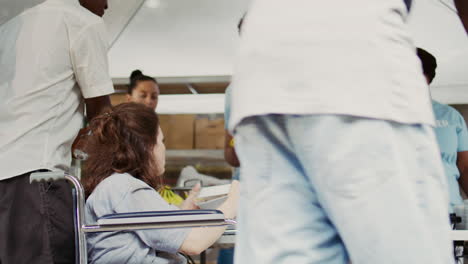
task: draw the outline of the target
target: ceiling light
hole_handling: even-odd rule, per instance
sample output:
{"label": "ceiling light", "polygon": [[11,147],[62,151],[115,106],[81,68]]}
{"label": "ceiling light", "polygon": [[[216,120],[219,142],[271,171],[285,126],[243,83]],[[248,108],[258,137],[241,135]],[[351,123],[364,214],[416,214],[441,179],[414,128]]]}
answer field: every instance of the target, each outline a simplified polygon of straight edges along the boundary
{"label": "ceiling light", "polygon": [[161,0],[146,0],[145,5],[149,8],[156,9],[156,8],[160,7],[161,3]]}

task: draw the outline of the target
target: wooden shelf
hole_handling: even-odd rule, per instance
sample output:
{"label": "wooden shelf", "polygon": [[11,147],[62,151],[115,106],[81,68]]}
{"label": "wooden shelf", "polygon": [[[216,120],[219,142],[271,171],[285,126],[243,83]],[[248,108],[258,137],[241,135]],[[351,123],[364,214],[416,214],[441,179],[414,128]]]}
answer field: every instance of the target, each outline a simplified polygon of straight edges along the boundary
{"label": "wooden shelf", "polygon": [[222,160],[224,160],[224,150],[220,149],[221,150],[213,150],[195,149],[191,149],[189,150],[167,150],[166,153],[166,158],[169,159],[176,159],[183,158],[188,159],[186,158],[199,159]]}
{"label": "wooden shelf", "polygon": [[200,173],[224,179],[229,179],[232,174],[232,167],[224,161],[224,150],[188,149],[190,150],[166,150],[166,167],[165,180],[167,184],[174,185],[183,167],[192,166]]}
{"label": "wooden shelf", "polygon": [[166,171],[177,171],[181,169],[186,166],[190,165],[195,167],[199,172],[204,173],[212,173],[216,174],[221,173],[225,173],[229,172],[232,168],[227,163],[224,159],[224,150],[209,150],[194,149],[190,150],[166,150]]}

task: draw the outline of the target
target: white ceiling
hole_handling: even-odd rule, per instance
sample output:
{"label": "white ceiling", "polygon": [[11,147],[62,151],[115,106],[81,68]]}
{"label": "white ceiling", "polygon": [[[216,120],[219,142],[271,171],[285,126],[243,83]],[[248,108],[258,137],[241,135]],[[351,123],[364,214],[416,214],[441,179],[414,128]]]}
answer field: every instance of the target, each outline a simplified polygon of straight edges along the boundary
{"label": "white ceiling", "polygon": [[141,69],[146,74],[158,77],[215,76],[223,76],[231,74],[238,39],[237,32],[237,22],[247,9],[249,0],[147,0],[126,28],[110,51],[110,70],[112,78],[127,78],[132,70]]}
{"label": "white ceiling", "polygon": [[136,13],[145,1],[146,0],[108,0],[108,5],[109,7],[105,14],[104,19],[107,26],[108,31],[111,44],[112,44],[117,40],[121,33],[125,28]]}
{"label": "white ceiling", "polygon": [[[107,24],[112,39],[117,39],[109,54],[111,75],[114,79],[126,83],[128,76],[132,70],[139,68],[149,75],[173,81],[180,77],[208,80],[215,76],[215,80],[229,80],[232,70],[238,39],[236,26],[239,19],[247,9],[250,0],[109,0],[109,9],[104,18]],[[452,9],[454,0],[415,0],[409,25],[417,45],[426,49],[437,57],[439,66],[432,90],[433,97],[445,103],[468,103],[468,39],[457,16]],[[23,10],[45,0],[0,0],[0,25]]]}
{"label": "white ceiling", "polygon": [[[145,0],[108,0],[109,9],[106,12],[104,17],[109,33],[110,42],[113,43],[131,19],[135,13],[141,6]],[[0,0],[0,25],[1,25],[13,17],[25,10],[45,1],[46,0]],[[65,1],[79,1],[77,0],[62,0]]]}
{"label": "white ceiling", "polygon": [[32,7],[40,3],[44,2],[44,0],[0,0],[0,25],[1,25],[13,17],[19,14],[24,10],[28,8]]}
{"label": "white ceiling", "polygon": [[438,64],[437,75],[432,85],[432,96],[438,100],[447,103],[468,103],[468,38],[456,13],[452,0],[420,0],[414,2],[411,18],[409,24],[416,45],[421,47],[432,53],[438,59]]}
{"label": "white ceiling", "polygon": [[[237,21],[248,8],[249,0],[147,0],[121,35],[110,52],[111,74],[115,79],[125,83],[127,77],[131,71],[137,68],[142,69],[146,74],[158,77],[216,76],[224,76],[226,81],[231,74],[238,41],[236,29]],[[419,0],[414,3],[409,23],[416,45],[425,48],[437,57],[439,65],[437,76],[432,86],[432,94],[435,99],[447,103],[468,103],[468,39],[454,10],[453,0]],[[150,3],[157,8],[149,8]]]}
{"label": "white ceiling", "polygon": [[157,112],[160,114],[183,114],[192,113],[203,114],[224,113],[225,94],[185,94],[183,95],[160,95],[158,103]]}

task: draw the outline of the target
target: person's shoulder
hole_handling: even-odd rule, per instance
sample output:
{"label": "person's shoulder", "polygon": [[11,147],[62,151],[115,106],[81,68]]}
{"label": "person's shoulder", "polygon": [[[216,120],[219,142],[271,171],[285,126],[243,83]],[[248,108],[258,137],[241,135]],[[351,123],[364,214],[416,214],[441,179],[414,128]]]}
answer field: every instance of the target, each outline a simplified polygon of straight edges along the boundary
{"label": "person's shoulder", "polygon": [[73,41],[77,36],[86,31],[92,29],[99,32],[99,34],[105,34],[105,27],[104,20],[79,4],[78,0],[49,0],[31,9],[30,13],[37,13],[46,15],[52,23],[62,23],[66,27],[71,41]]}
{"label": "person's shoulder", "polygon": [[51,13],[64,14],[66,18],[73,19],[77,20],[83,23],[90,24],[103,22],[102,18],[94,14],[79,4],[79,0],[60,0],[62,1],[54,0],[48,0],[43,3],[36,6],[28,10],[30,11],[37,12],[46,12]]}
{"label": "person's shoulder", "polygon": [[149,187],[146,183],[138,179],[127,173],[114,173],[101,182],[100,185],[102,184],[103,189],[104,188],[110,188],[116,190],[116,189],[120,190],[124,189],[130,191],[135,190],[133,189],[144,188]]}
{"label": "person's shoulder", "polygon": [[104,20],[100,17],[94,14],[85,8],[81,6],[77,5],[79,6],[68,7],[70,8],[66,11],[70,11],[67,18],[70,22],[78,24],[82,29],[85,29],[89,27],[94,25],[103,26],[104,24]]}
{"label": "person's shoulder", "polygon": [[42,9],[51,11],[54,10],[58,13],[62,14],[65,22],[68,26],[70,30],[79,31],[87,28],[93,25],[104,25],[104,20],[79,4],[78,0],[75,2],[70,2],[73,0],[51,1],[50,0],[43,3]]}
{"label": "person's shoulder", "polygon": [[438,102],[433,100],[432,102],[434,110],[436,113],[436,115],[439,111],[439,113],[443,113],[445,115],[449,115],[451,116],[456,115],[460,115],[458,111],[456,109],[449,105]]}
{"label": "person's shoulder", "polygon": [[86,206],[96,214],[100,216],[107,214],[113,213],[116,208],[133,192],[140,189],[149,188],[145,183],[126,173],[113,173],[113,174],[101,181],[96,187],[86,201]]}
{"label": "person's shoulder", "polygon": [[77,6],[76,9],[77,12],[75,14],[77,19],[81,20],[82,23],[86,25],[103,24],[104,24],[104,19],[94,14],[85,8],[81,6]]}
{"label": "person's shoulder", "polygon": [[450,105],[444,104],[439,103],[440,112],[442,112],[446,119],[453,124],[459,124],[464,119],[460,112]]}
{"label": "person's shoulder", "polygon": [[441,103],[435,100],[432,100],[432,105],[434,109],[439,108],[443,109],[444,108],[448,107],[448,105],[444,104]]}
{"label": "person's shoulder", "polygon": [[463,117],[460,112],[453,107],[448,105],[446,105],[446,110],[451,119],[455,120],[459,120],[460,118],[464,118]]}
{"label": "person's shoulder", "polygon": [[106,178],[97,185],[88,199],[105,200],[120,200],[124,198],[127,194],[139,189],[143,189],[150,188],[147,184],[140,180],[127,173],[114,173]]}
{"label": "person's shoulder", "polygon": [[125,173],[115,173],[105,179],[98,184],[86,201],[87,206],[88,206],[94,210],[103,210],[108,212],[119,205],[124,200],[133,193],[138,190],[154,190],[145,183],[129,174]]}

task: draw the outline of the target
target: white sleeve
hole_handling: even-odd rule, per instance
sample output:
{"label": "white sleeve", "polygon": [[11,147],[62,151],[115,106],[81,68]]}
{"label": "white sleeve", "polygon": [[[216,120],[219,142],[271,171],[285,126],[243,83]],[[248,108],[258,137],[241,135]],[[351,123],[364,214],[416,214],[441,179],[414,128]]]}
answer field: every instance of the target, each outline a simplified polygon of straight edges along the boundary
{"label": "white sleeve", "polygon": [[112,81],[109,74],[108,63],[108,48],[107,34],[104,23],[96,23],[84,28],[71,45],[71,59],[76,80],[80,88],[84,98],[92,98],[106,95],[114,93],[114,89]]}

